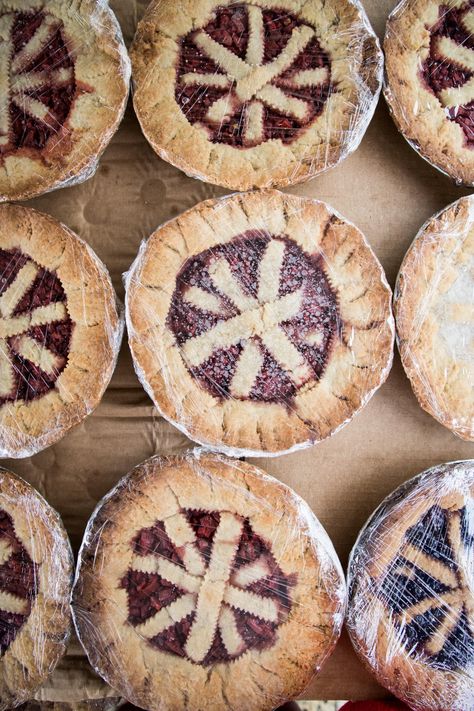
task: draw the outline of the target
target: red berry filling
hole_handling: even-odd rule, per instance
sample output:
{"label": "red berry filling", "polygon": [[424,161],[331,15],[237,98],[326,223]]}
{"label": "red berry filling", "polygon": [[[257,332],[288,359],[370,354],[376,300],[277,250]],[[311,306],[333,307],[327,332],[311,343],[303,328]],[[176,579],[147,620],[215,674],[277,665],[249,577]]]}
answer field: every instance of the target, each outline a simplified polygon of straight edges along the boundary
{"label": "red berry filling", "polygon": [[[40,42],[18,68],[15,63],[21,55],[22,51],[35,36],[40,36],[45,26],[45,20],[52,16],[42,11],[15,12],[10,32],[11,40],[11,53],[9,67],[9,80],[8,115],[8,120],[0,124],[0,152],[5,154],[21,148],[43,150],[51,137],[57,135],[66,122],[76,95],[76,83],[74,73],[74,60],[64,36],[63,26],[58,22],[52,26],[46,42]],[[1,16],[11,15],[4,12]]]}
{"label": "red berry filling", "polygon": [[[32,317],[36,309],[58,303],[64,304],[63,317],[59,320],[49,320],[48,316],[43,314],[44,323],[35,325],[14,327],[15,334],[0,341],[3,358],[8,358],[10,365],[10,372],[3,375],[4,381],[0,381],[0,406],[6,403],[21,400],[28,402],[45,394],[55,387],[55,383],[67,364],[73,328],[73,324],[67,313],[67,298],[60,280],[55,273],[35,265],[37,272],[33,281],[23,289],[19,288],[12,298],[17,300],[10,316],[0,313],[0,325],[8,329],[8,322],[26,315]],[[21,270],[34,262],[18,250],[0,250],[0,297],[13,284]],[[30,345],[38,344],[40,351],[47,350],[55,364],[49,370],[45,370],[38,361],[34,361],[27,357],[30,351],[24,348],[24,337],[31,339]]]}
{"label": "red berry filling", "polygon": [[[331,90],[330,81],[330,59],[316,37],[312,38],[294,60],[289,67],[272,79],[271,84],[284,92],[285,96],[305,102],[307,109],[305,115],[297,117],[291,109],[285,112],[266,102],[262,102],[263,122],[262,131],[250,138],[246,137],[246,124],[250,101],[237,99],[231,80],[228,87],[219,87],[198,82],[189,84],[182,77],[193,73],[225,76],[225,69],[208,56],[196,43],[196,32],[192,31],[181,40],[181,48],[177,71],[175,98],[186,118],[192,124],[199,124],[206,127],[210,140],[215,143],[223,143],[234,147],[245,148],[272,139],[279,139],[286,144],[293,142],[322,112]],[[217,8],[212,19],[204,28],[204,32],[215,42],[245,61],[249,40],[249,6],[244,4]],[[262,65],[267,64],[274,60],[283,52],[295,29],[305,25],[288,11],[262,10],[263,29],[262,42]],[[229,112],[223,120],[216,122],[209,119],[208,112],[217,100],[229,95]],[[327,68],[326,78],[314,84],[309,78],[306,85],[293,81],[297,72]]]}
{"label": "red berry filling", "polygon": [[[439,21],[431,28],[430,49],[430,55],[423,65],[422,74],[423,80],[438,98],[443,90],[461,87],[473,77],[474,73],[465,67],[461,61],[458,63],[440,55],[438,48],[439,38],[449,38],[461,47],[474,50],[474,39],[463,24],[463,17],[474,8],[474,2],[471,0],[461,7],[450,7],[442,4],[439,9]],[[448,118],[459,125],[463,130],[467,147],[474,148],[474,99],[463,106],[450,106],[445,108]]]}
{"label": "red berry filling", "polygon": [[[284,257],[280,273],[271,275],[278,285],[277,299],[301,291],[301,305],[297,314],[279,324],[288,341],[300,354],[308,373],[297,382],[281,363],[278,352],[272,352],[259,335],[250,338],[262,355],[262,365],[247,395],[237,395],[232,389],[232,383],[247,340],[237,329],[233,345],[214,350],[211,356],[198,365],[188,366],[189,372],[210,393],[221,400],[238,397],[258,402],[276,402],[290,405],[298,390],[311,379],[321,379],[327,365],[333,342],[340,329],[337,298],[324,271],[322,258],[308,255],[291,239],[283,236],[275,238],[284,245]],[[187,363],[184,350],[191,338],[214,333],[221,321],[230,321],[241,313],[237,305],[216,287],[209,270],[218,259],[225,260],[237,285],[247,295],[257,300],[260,278],[259,269],[272,237],[262,231],[250,231],[236,237],[229,243],[211,248],[186,261],[176,280],[176,285],[167,319],[167,323],[183,353],[183,360]],[[197,288],[219,299],[220,310],[210,311],[188,300],[189,288]]]}
{"label": "red berry filling", "polygon": [[[21,604],[22,600],[24,608],[21,614],[8,609],[0,608],[0,655],[4,654],[12,643],[31,612],[31,605],[38,592],[38,573],[37,566],[31,559],[28,553],[15,534],[14,526],[11,515],[0,509],[0,544],[2,549],[8,545],[8,551],[5,555],[6,559],[0,566],[0,597],[2,592],[15,596]],[[3,605],[8,608],[10,602],[6,601]]]}
{"label": "red berry filling", "polygon": [[[240,651],[230,654],[217,627],[210,648],[201,663],[206,666],[221,662],[228,662],[249,650],[259,650],[270,647],[275,643],[279,626],[286,618],[291,608],[290,590],[296,583],[296,576],[287,576],[280,569],[271,552],[271,546],[253,531],[249,519],[244,519],[242,533],[232,563],[230,573],[230,583],[234,581],[239,570],[257,561],[264,566],[264,575],[241,588],[264,599],[269,598],[274,601],[278,609],[278,618],[274,621],[265,620],[244,610],[233,609],[234,620],[242,641]],[[120,586],[128,592],[128,622],[136,627],[151,620],[153,616],[185,595],[186,591],[168,581],[155,572],[145,573],[131,567],[120,582]],[[186,568],[183,549],[178,549],[165,532],[165,525],[159,520],[153,527],[140,530],[132,540],[132,549],[137,556],[156,556]],[[200,553],[206,570],[212,560],[214,537],[220,522],[220,512],[185,510],[183,514],[195,534],[194,548]],[[186,615],[148,641],[159,650],[187,658],[186,645],[195,616],[195,612]]]}

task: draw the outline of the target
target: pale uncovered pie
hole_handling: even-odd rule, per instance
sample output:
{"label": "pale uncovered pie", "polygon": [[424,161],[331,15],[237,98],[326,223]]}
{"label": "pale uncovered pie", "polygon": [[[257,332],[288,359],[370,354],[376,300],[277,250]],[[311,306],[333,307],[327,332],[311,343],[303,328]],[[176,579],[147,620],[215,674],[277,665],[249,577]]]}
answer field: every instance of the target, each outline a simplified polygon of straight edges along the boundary
{"label": "pale uncovered pie", "polygon": [[105,267],[87,245],[63,225],[48,216],[31,209],[12,205],[0,205],[0,457],[23,457],[29,456],[58,440],[72,427],[84,419],[98,404],[113,372],[122,334],[122,323],[117,312],[115,293]]}
{"label": "pale uncovered pie", "polygon": [[129,62],[117,20],[104,0],[0,0],[0,201],[25,199],[58,187],[83,180],[94,173],[99,157],[117,128],[126,106],[130,72]]}
{"label": "pale uncovered pie", "polygon": [[382,268],[359,230],[319,202],[270,190],[206,201],[159,228],[143,246],[126,279],[128,333],[138,375],[161,413],[197,442],[232,453],[276,453],[316,443],[336,431],[364,405],[386,377],[391,365],[394,328],[390,305],[391,295]]}
{"label": "pale uncovered pie", "polygon": [[71,620],[69,600],[71,591],[73,566],[72,553],[66,532],[58,515],[39,494],[36,490],[20,478],[4,469],[0,469],[0,710],[4,711],[30,699],[53,670],[65,651],[70,632]]}
{"label": "pale uncovered pie", "polygon": [[421,406],[440,422],[464,439],[474,441],[474,196],[459,199],[424,225],[404,258],[398,278],[394,301],[399,349],[404,367]]}
{"label": "pale uncovered pie", "polygon": [[346,622],[355,650],[380,683],[416,711],[474,711],[474,596],[473,573],[474,551],[474,460],[449,463],[432,468],[400,487],[380,505],[362,531],[352,552],[349,567],[349,608]]}
{"label": "pale uncovered pie", "polygon": [[380,91],[383,61],[379,45],[361,5],[350,0],[257,0],[236,2],[232,0],[152,0],[139,26],[131,50],[132,68],[135,87],[134,106],[145,136],[159,155],[192,176],[235,189],[282,186],[303,181],[333,166],[358,147],[372,116]]}
{"label": "pale uncovered pie", "polygon": [[134,469],[100,502],[87,527],[80,553],[73,596],[73,610],[76,628],[93,667],[130,702],[153,711],[226,711],[269,711],[302,691],[333,649],[340,633],[345,609],[345,585],[342,570],[329,538],[307,504],[287,487],[247,463],[197,451],[175,458],[152,458]]}
{"label": "pale uncovered pie", "polygon": [[388,20],[384,45],[386,64],[386,86],[385,95],[397,126],[415,149],[426,159],[458,182],[470,185],[474,185],[474,4],[469,0],[401,0]]}

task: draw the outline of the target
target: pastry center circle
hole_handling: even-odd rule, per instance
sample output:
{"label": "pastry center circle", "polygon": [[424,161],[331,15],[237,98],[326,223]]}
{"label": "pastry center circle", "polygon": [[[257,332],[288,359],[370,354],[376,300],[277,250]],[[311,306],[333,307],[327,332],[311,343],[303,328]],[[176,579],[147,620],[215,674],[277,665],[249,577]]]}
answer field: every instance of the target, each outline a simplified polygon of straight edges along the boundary
{"label": "pastry center circle", "polygon": [[457,510],[448,510],[433,505],[419,522],[407,530],[401,549],[390,565],[379,590],[380,595],[388,607],[399,630],[405,648],[411,656],[424,659],[432,668],[460,673],[474,663],[474,600],[469,573],[474,547],[474,536],[469,524],[470,513],[464,508]]}
{"label": "pastry center circle", "polygon": [[16,536],[13,521],[9,514],[0,508],[0,655],[3,656],[30,615],[32,604],[38,592],[37,585],[38,576],[37,567],[22,544]]}
{"label": "pastry center circle", "polygon": [[314,29],[289,12],[281,9],[265,9],[249,2],[225,7],[217,7],[206,27],[191,32],[181,40],[177,71],[175,98],[187,120],[204,128],[212,142],[243,148],[255,146],[272,139],[279,139],[285,144],[291,144],[322,112],[330,92],[331,66],[328,54],[322,49]]}
{"label": "pastry center circle", "polygon": [[422,73],[425,82],[435,94],[443,107],[448,119],[458,124],[463,130],[465,142],[468,148],[474,148],[474,2],[470,1],[458,7],[450,7],[442,3],[439,8],[439,18],[436,24],[431,28],[430,47],[429,55],[423,66]]}
{"label": "pastry center circle", "polygon": [[275,644],[279,627],[286,619],[292,607],[291,588],[296,584],[296,575],[286,576],[276,562],[269,544],[254,532],[248,519],[227,511],[181,510],[168,518],[138,532],[132,540],[133,559],[120,584],[128,593],[128,621],[142,638],[161,651],[184,658],[203,666],[235,660],[247,651],[268,649]]}
{"label": "pastry center circle", "polygon": [[322,258],[309,256],[292,240],[284,236],[274,237],[263,231],[255,230],[242,234],[225,244],[218,245],[187,260],[178,275],[167,320],[183,360],[192,377],[205,389],[219,399],[236,399],[290,404],[301,387],[322,377],[330,357],[332,344],[339,330],[339,320],[337,298],[324,271]]}
{"label": "pastry center circle", "polygon": [[68,313],[66,295],[57,274],[41,267],[19,250],[0,251],[0,405],[21,400],[28,402],[44,395],[54,388],[57,379],[67,364],[73,325]]}
{"label": "pastry center circle", "polygon": [[63,23],[51,14],[41,11],[5,12],[0,15],[0,81],[5,83],[5,95],[2,91],[2,107],[0,113],[0,156],[21,148],[43,150],[49,140],[61,131],[69,115],[76,91],[73,57],[64,36]]}

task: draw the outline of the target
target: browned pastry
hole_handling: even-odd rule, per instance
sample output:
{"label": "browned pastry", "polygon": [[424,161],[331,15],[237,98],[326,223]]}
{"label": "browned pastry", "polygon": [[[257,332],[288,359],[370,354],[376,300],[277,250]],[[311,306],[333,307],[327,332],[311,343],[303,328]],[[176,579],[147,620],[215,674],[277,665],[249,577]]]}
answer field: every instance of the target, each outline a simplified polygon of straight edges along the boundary
{"label": "browned pastry", "polygon": [[362,531],[351,556],[349,575],[350,598],[347,625],[356,651],[380,683],[416,711],[474,711],[474,599],[473,576],[474,544],[474,459],[434,467],[399,488],[382,503]]}
{"label": "browned pastry", "polygon": [[120,122],[127,100],[130,69],[119,26],[107,3],[100,0],[0,0],[0,201],[24,199],[85,178],[93,173],[98,159]]}
{"label": "browned pastry", "polygon": [[10,709],[29,699],[50,674],[65,651],[71,625],[69,601],[72,581],[73,560],[68,538],[58,515],[32,487],[14,474],[2,469],[0,473],[0,710]]}
{"label": "browned pastry", "polygon": [[138,28],[131,52],[135,88],[134,105],[145,136],[159,155],[192,176],[235,189],[280,186],[301,182],[333,166],[357,148],[373,113],[381,85],[382,57],[378,42],[360,5],[350,0],[258,0],[235,2],[231,0],[152,0]]}
{"label": "browned pastry", "polygon": [[385,94],[395,121],[401,132],[423,157],[460,183],[474,185],[474,8],[471,0],[402,0],[388,20],[384,44],[387,82]]}
{"label": "browned pastry", "polygon": [[22,457],[29,456],[58,440],[97,406],[113,372],[122,332],[122,325],[117,312],[115,294],[107,271],[89,247],[66,227],[48,216],[31,209],[12,205],[0,205],[0,456]]}
{"label": "browned pastry", "polygon": [[440,422],[465,440],[474,441],[474,214],[474,197],[468,196],[460,199],[432,218],[421,230],[404,258],[398,279],[394,301],[399,348],[403,364],[421,406]]}
{"label": "browned pastry", "polygon": [[339,429],[364,405],[387,376],[392,360],[393,324],[390,307],[391,294],[380,265],[361,233],[322,202],[265,190],[204,202],[158,229],[142,249],[127,278],[127,313],[130,344],[139,376],[161,413],[197,441],[225,451],[276,453],[318,442]]}
{"label": "browned pastry", "polygon": [[81,550],[72,603],[77,631],[94,668],[129,701],[150,710],[181,711],[186,708],[196,711],[268,711],[301,692],[332,650],[340,633],[344,612],[345,590],[343,575],[331,542],[305,502],[287,487],[245,462],[197,452],[178,458],[152,458],[136,468],[103,499],[89,523]]}

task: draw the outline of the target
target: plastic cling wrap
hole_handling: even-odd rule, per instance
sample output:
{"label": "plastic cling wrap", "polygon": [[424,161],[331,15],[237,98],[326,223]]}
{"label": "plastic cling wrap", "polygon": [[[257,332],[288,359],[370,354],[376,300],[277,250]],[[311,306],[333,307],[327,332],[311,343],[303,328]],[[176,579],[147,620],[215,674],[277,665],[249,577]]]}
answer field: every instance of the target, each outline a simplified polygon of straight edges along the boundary
{"label": "plastic cling wrap", "polygon": [[395,292],[395,310],[399,348],[403,364],[421,406],[444,425],[466,440],[474,441],[474,197],[470,196],[460,199],[435,216],[423,226],[406,255],[402,264]]}
{"label": "plastic cling wrap", "polygon": [[381,684],[417,711],[473,711],[474,704],[474,459],[441,465],[428,470],[399,488],[382,503],[363,529],[352,552],[349,567],[349,606],[347,624],[356,651]]}
{"label": "plastic cling wrap", "polygon": [[93,667],[129,701],[152,711],[228,711],[269,711],[302,691],[333,649],[341,629],[345,608],[345,584],[341,568],[329,538],[305,502],[287,487],[247,463],[197,451],[175,458],[153,458],[136,467],[100,502],[87,527],[80,553],[73,594],[73,610],[76,628]]}
{"label": "plastic cling wrap", "polygon": [[383,59],[378,42],[360,3],[352,0],[237,0],[153,0],[139,25],[131,51],[135,109],[145,135],[158,154],[193,177],[238,190],[289,185],[306,180],[335,165],[358,147],[374,111],[380,91]]}
{"label": "plastic cling wrap", "polygon": [[308,446],[325,438],[343,426],[364,405],[386,377],[391,366],[394,327],[390,306],[391,293],[381,267],[360,231],[321,202],[270,191],[240,194],[202,203],[158,229],[142,247],[126,278],[128,333],[138,375],[161,413],[197,442],[236,455],[255,453],[272,455]]}
{"label": "plastic cling wrap", "polygon": [[70,428],[83,420],[98,404],[113,372],[122,336],[123,320],[117,313],[116,297],[106,268],[87,245],[66,227],[48,216],[31,209],[12,205],[1,205],[0,210],[0,457],[23,457],[30,456],[61,438]]}
{"label": "plastic cling wrap", "polygon": [[0,704],[2,711],[12,708],[33,697],[34,693],[52,671],[65,651],[71,625],[69,601],[72,581],[73,559],[68,539],[58,514],[52,509],[36,490],[16,475],[2,469],[0,473]]}
{"label": "plastic cling wrap", "polygon": [[474,62],[474,9],[470,0],[402,0],[389,16],[384,43],[386,76],[385,95],[396,124],[409,143],[430,163],[459,183],[474,185],[474,85],[472,81]]}
{"label": "plastic cling wrap", "polygon": [[61,187],[81,182],[94,174],[99,157],[117,128],[125,109],[129,89],[130,65],[119,25],[106,0],[0,0],[0,201],[24,199]]}

